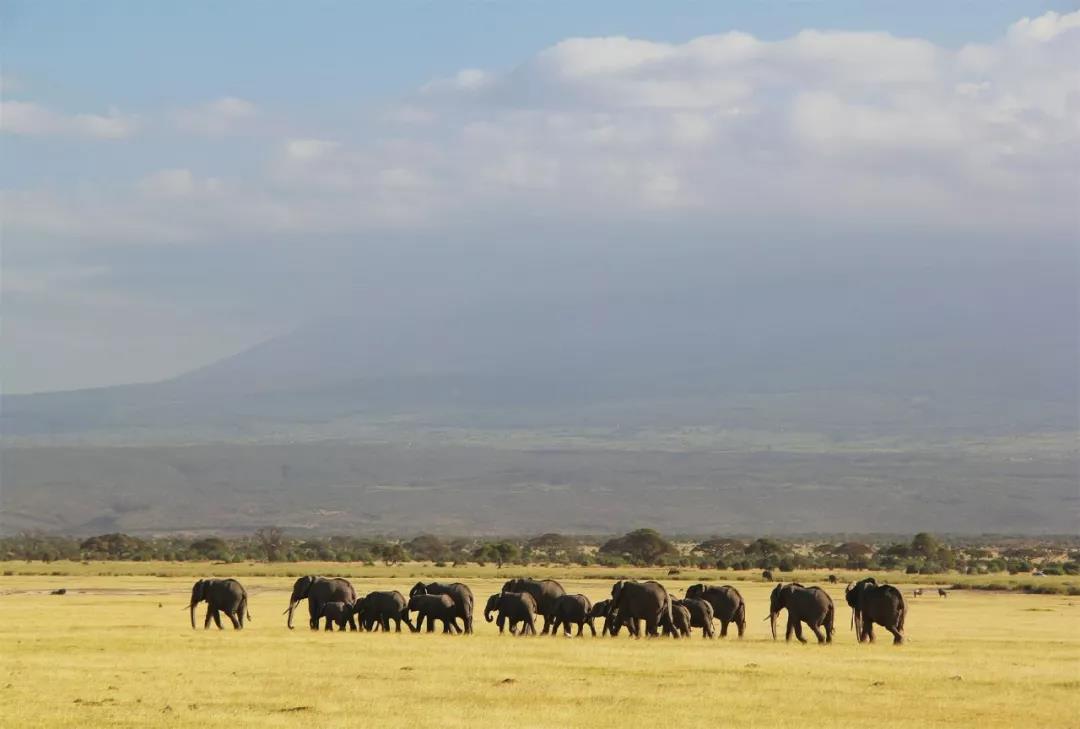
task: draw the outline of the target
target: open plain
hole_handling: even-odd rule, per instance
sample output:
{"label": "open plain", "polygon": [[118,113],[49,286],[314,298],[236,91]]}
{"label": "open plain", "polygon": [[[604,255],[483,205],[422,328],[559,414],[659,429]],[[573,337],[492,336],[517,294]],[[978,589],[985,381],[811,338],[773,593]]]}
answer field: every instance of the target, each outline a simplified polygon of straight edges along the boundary
{"label": "open plain", "polygon": [[[765,621],[770,585],[755,576],[689,571],[673,576],[657,570],[552,567],[528,570],[535,575],[563,575],[566,589],[602,599],[616,576],[661,579],[675,596],[700,580],[736,584],[747,600],[749,622],[745,639],[692,640],[499,636],[479,615],[474,636],[288,631],[282,614],[294,576],[313,572],[347,575],[360,593],[375,589],[407,589],[420,578],[457,578],[471,585],[479,602],[523,568],[331,565],[111,563],[5,563],[0,581],[0,723],[10,727],[299,726],[535,727],[722,724],[733,727],[787,727],[807,721],[823,727],[957,727],[1080,726],[1080,597],[958,590],[943,598],[930,589],[916,599],[901,576],[890,576],[908,595],[907,645],[858,645],[849,627],[850,612],[843,600],[843,584],[828,584],[822,574],[785,575],[826,586],[837,605],[837,638],[831,646],[773,643]],[[185,609],[193,575],[236,575],[250,591],[252,620],[244,631],[201,629],[191,630]]]}

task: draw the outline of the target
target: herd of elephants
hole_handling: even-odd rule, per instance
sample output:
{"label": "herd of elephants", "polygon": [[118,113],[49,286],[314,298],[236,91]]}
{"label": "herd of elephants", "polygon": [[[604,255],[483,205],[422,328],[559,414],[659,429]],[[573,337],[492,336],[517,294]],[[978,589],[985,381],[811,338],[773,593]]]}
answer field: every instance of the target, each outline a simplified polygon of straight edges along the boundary
{"label": "herd of elephants", "polygon": [[[618,580],[612,587],[611,598],[594,603],[582,594],[568,594],[556,580],[512,579],[503,584],[501,592],[489,596],[484,609],[485,620],[497,623],[500,634],[508,628],[511,634],[537,634],[536,617],[543,617],[542,634],[570,633],[573,625],[580,637],[586,625],[596,637],[595,619],[602,618],[601,635],[617,635],[624,626],[633,637],[640,637],[642,621],[645,636],[689,637],[693,628],[700,628],[704,637],[714,637],[714,621],[719,621],[721,638],[733,623],[742,638],[746,627],[746,604],[734,586],[690,585],[683,599],[673,599],[664,586],[655,581]],[[474,593],[465,583],[417,582],[407,597],[397,591],[374,591],[360,598],[348,579],[306,576],[295,581],[287,610],[287,626],[293,628],[293,613],[300,602],[307,599],[310,629],[317,630],[324,619],[326,630],[390,630],[391,621],[399,633],[403,622],[414,632],[433,632],[440,622],[444,633],[473,633]],[[787,610],[786,640],[805,641],[802,627],[805,623],[821,644],[833,641],[835,610],[831,597],[821,587],[779,582],[771,592],[768,618],[774,640],[779,612]],[[874,624],[884,627],[898,644],[904,642],[905,599],[898,589],[869,577],[847,586],[844,597],[852,610],[852,625],[860,642],[874,640]],[[204,601],[208,604],[203,628],[208,628],[212,619],[219,629],[223,612],[239,630],[250,617],[246,589],[234,579],[201,579],[193,585],[189,608],[194,629],[196,605]]]}

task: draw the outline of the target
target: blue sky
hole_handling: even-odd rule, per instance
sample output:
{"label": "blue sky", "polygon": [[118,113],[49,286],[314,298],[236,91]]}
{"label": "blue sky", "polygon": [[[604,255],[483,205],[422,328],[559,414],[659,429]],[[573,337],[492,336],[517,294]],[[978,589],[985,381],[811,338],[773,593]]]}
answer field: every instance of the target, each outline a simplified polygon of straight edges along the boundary
{"label": "blue sky", "polygon": [[[102,2],[7,2],[0,6],[4,248],[4,389],[15,393],[166,378],[312,320],[362,309],[523,305],[598,289],[629,296],[678,282],[684,273],[663,269],[671,247],[733,261],[752,276],[797,277],[800,265],[869,270],[977,255],[1000,261],[1034,258],[1052,270],[1075,256],[1075,173],[1078,147],[1080,15],[1075,2],[639,2],[148,3]],[[534,290],[517,276],[524,266],[550,277]]]}

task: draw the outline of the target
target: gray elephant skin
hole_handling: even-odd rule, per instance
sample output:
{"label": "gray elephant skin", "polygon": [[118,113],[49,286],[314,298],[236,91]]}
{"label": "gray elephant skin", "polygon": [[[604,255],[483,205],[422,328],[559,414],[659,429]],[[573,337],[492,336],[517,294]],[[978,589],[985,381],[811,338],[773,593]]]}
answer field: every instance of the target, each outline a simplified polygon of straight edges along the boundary
{"label": "gray elephant skin", "polygon": [[484,610],[485,620],[489,623],[493,621],[492,612],[497,613],[497,625],[501,635],[508,626],[511,634],[516,634],[518,625],[522,626],[521,635],[536,634],[535,619],[537,612],[537,603],[531,594],[523,592],[502,592],[490,596]]}
{"label": "gray elephant skin", "polygon": [[354,605],[354,612],[360,621],[360,625],[363,630],[371,631],[376,627],[381,627],[384,632],[389,632],[391,620],[395,623],[395,632],[401,632],[401,623],[404,622],[412,632],[417,632],[409,616],[407,600],[399,591],[376,591],[369,593]]}
{"label": "gray elephant skin", "polygon": [[417,582],[409,592],[410,598],[420,595],[447,595],[452,599],[455,605],[455,617],[461,618],[464,625],[464,633],[469,634],[473,633],[474,595],[470,588],[462,583],[441,583],[435,582],[429,583]]}
{"label": "gray elephant skin", "polygon": [[673,602],[671,609],[671,619],[669,622],[665,616],[661,621],[662,634],[665,636],[676,637],[690,637],[691,633],[691,618],[689,610],[684,606]]}
{"label": "gray elephant skin", "polygon": [[893,644],[901,644],[904,640],[904,625],[906,614],[906,603],[902,594],[898,589],[888,584],[878,584],[874,577],[869,577],[846,587],[845,598],[852,611],[852,621],[859,642],[874,641],[873,624],[880,625],[893,635]]}
{"label": "gray elephant skin", "polygon": [[339,631],[344,631],[347,629],[356,630],[357,627],[353,611],[353,606],[347,603],[339,601],[331,601],[323,604],[316,619],[325,619],[325,631],[331,631],[334,625],[338,626]]}
{"label": "gray elephant skin", "polygon": [[356,593],[350,582],[343,578],[328,578],[319,576],[310,575],[300,578],[295,581],[287,611],[288,617],[287,624],[289,628],[293,629],[293,616],[295,608],[301,600],[307,600],[309,611],[309,626],[313,631],[318,629],[319,615],[325,603],[332,602],[343,602],[351,606],[356,600]]}
{"label": "gray elephant skin", "polygon": [[594,619],[602,617],[604,621],[602,625],[601,635],[617,635],[617,614],[613,611],[611,599],[606,599],[594,603],[590,611],[590,617]]}
{"label": "gray elephant skin", "polygon": [[584,627],[588,625],[593,637],[597,635],[593,620],[593,605],[587,596],[580,594],[567,594],[557,599],[554,607],[551,628],[551,635],[556,636],[561,626],[565,635],[570,635],[572,624],[577,626],[577,637],[582,637]]}
{"label": "gray elephant skin", "polygon": [[544,620],[541,632],[546,635],[551,627],[551,622],[557,600],[567,593],[558,581],[548,579],[542,580],[536,580],[528,578],[519,578],[507,581],[502,587],[502,592],[523,592],[532,595],[537,605],[537,613],[542,616]]}
{"label": "gray elephant skin", "polygon": [[797,583],[778,583],[770,595],[770,612],[768,618],[770,622],[773,639],[776,640],[776,619],[781,609],[786,609],[788,613],[785,640],[790,642],[793,632],[800,642],[805,643],[801,627],[804,622],[815,635],[819,643],[831,643],[834,629],[835,609],[831,597],[822,589],[816,586],[806,587]]}
{"label": "gray elephant skin", "polygon": [[436,619],[443,622],[443,633],[461,633],[462,629],[457,624],[456,619],[459,613],[458,606],[450,595],[444,594],[417,594],[409,598],[408,611],[418,613],[415,623],[414,632],[419,632],[427,620],[427,632],[433,632]]}
{"label": "gray elephant skin", "polygon": [[713,624],[714,612],[711,604],[704,599],[690,598],[673,601],[673,607],[682,606],[688,610],[690,617],[690,628],[701,628],[704,639],[710,639],[714,637],[714,628]]}
{"label": "gray elephant skin", "polygon": [[234,629],[243,629],[245,618],[250,620],[251,616],[248,607],[248,597],[245,589],[236,579],[228,579],[199,579],[193,586],[189,606],[192,629],[196,628],[195,617],[196,606],[204,600],[207,604],[207,611],[204,623],[204,629],[208,628],[211,620],[222,630],[220,614],[225,613],[233,624]]}
{"label": "gray elephant skin", "polygon": [[710,603],[713,609],[714,617],[721,625],[720,637],[727,637],[729,623],[734,623],[737,628],[739,638],[743,637],[746,625],[746,608],[744,600],[738,590],[728,585],[718,586],[695,584],[688,588],[686,592],[686,599],[703,599]]}
{"label": "gray elephant skin", "polygon": [[659,635],[658,629],[663,619],[672,624],[672,610],[670,597],[663,585],[654,581],[639,582],[635,581],[618,581],[612,587],[612,609],[618,612],[617,624],[625,625],[634,637],[640,637],[640,621],[645,621],[645,634],[651,638]]}

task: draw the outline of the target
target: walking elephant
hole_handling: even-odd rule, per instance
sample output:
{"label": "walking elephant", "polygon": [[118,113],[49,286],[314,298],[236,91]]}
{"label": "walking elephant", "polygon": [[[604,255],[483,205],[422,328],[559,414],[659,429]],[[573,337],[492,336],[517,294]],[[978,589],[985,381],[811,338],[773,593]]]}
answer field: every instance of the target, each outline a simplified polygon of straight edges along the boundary
{"label": "walking elephant", "polygon": [[535,619],[537,612],[537,603],[531,594],[524,592],[502,592],[490,596],[485,606],[484,615],[487,622],[493,622],[491,613],[496,612],[498,616],[496,621],[501,635],[508,626],[511,634],[516,634],[519,623],[523,626],[521,635],[536,634]]}
{"label": "walking elephant", "polygon": [[894,644],[902,644],[904,639],[903,631],[906,614],[906,604],[903,596],[899,590],[891,585],[885,584],[879,585],[873,577],[869,577],[847,586],[845,592],[846,601],[852,609],[852,625],[856,631],[859,642],[874,642],[873,623],[880,625],[892,634]]}
{"label": "walking elephant", "polygon": [[673,602],[671,606],[671,616],[670,620],[664,615],[661,619],[660,623],[663,636],[680,637],[690,637],[691,633],[691,618],[690,611],[683,605]]}
{"label": "walking elephant", "polygon": [[233,624],[234,629],[243,629],[245,618],[250,620],[251,616],[248,607],[248,597],[245,589],[237,580],[231,579],[199,579],[193,586],[189,606],[192,629],[196,628],[195,617],[195,608],[201,602],[206,600],[207,610],[204,622],[204,629],[208,628],[212,619],[218,628],[223,629],[220,614],[225,613]]}
{"label": "walking elephant", "polygon": [[[773,639],[776,640],[776,619],[781,609],[787,609],[788,615],[785,638],[789,642],[793,633],[801,643],[806,641],[802,634],[802,623],[806,623],[814,633],[819,643],[831,643],[834,629],[835,609],[831,597],[821,588],[814,586],[808,588],[796,583],[778,583],[770,595],[770,612],[768,618],[770,622]],[[826,632],[822,634],[822,627]]]}
{"label": "walking elephant", "polygon": [[435,582],[429,583],[417,582],[410,591],[409,598],[419,595],[447,595],[453,600],[455,607],[455,617],[461,618],[464,625],[464,633],[469,634],[473,633],[474,597],[473,593],[469,587],[462,583],[441,583]]}
{"label": "walking elephant", "polygon": [[345,631],[347,628],[351,630],[357,630],[357,627],[352,605],[339,601],[331,601],[323,604],[316,619],[325,619],[325,631],[331,631],[334,624],[338,626],[339,631]]}
{"label": "walking elephant", "polygon": [[737,628],[739,638],[743,637],[746,625],[746,609],[744,600],[736,588],[729,586],[716,586],[700,584],[694,584],[686,590],[686,599],[702,599],[710,603],[713,609],[714,618],[721,623],[720,637],[727,637],[729,623],[734,623]]}
{"label": "walking elephant", "polygon": [[401,632],[401,623],[404,622],[412,632],[417,632],[410,618],[407,599],[399,591],[378,591],[369,593],[355,603],[354,610],[359,619],[361,629],[369,631],[373,630],[376,626],[380,626],[384,632],[389,632],[391,620],[395,623],[395,632]]}
{"label": "walking elephant", "polygon": [[704,599],[690,598],[673,601],[673,608],[680,605],[689,611],[690,628],[701,628],[703,637],[709,639],[714,638],[714,612],[711,604]]}
{"label": "walking elephant", "polygon": [[551,635],[555,636],[561,626],[565,635],[570,635],[572,624],[577,626],[577,638],[582,636],[584,626],[589,626],[593,637],[597,635],[593,621],[593,606],[589,598],[581,594],[568,594],[558,598],[553,609]]}
{"label": "walking elephant", "polygon": [[502,587],[502,592],[524,592],[532,595],[537,605],[537,613],[543,617],[542,634],[547,635],[550,629],[556,603],[559,598],[567,594],[565,590],[556,580],[535,580],[526,578],[508,580]]}
{"label": "walking elephant", "polygon": [[[324,604],[328,602],[342,602],[351,606],[356,600],[356,593],[350,582],[343,578],[328,578],[319,576],[310,575],[300,578],[295,581],[287,611],[288,617],[287,624],[289,629],[293,629],[293,615],[295,607],[304,599],[308,600],[309,618],[309,626],[313,631],[318,629],[319,616]],[[351,627],[355,630],[355,623]]]}
{"label": "walking elephant", "polygon": [[420,632],[426,619],[428,633],[433,633],[436,619],[443,622],[443,633],[461,633],[462,629],[457,625],[458,607],[452,598],[445,594],[416,594],[409,599],[408,611],[418,613],[413,632]]}
{"label": "walking elephant", "polygon": [[590,618],[594,619],[601,617],[605,620],[602,626],[601,635],[616,635],[616,627],[617,615],[612,608],[612,599],[606,599],[594,603],[590,611]]}
{"label": "walking elephant", "polygon": [[660,583],[653,581],[640,582],[634,581],[618,581],[612,587],[612,607],[618,614],[616,625],[624,624],[635,638],[640,636],[640,621],[645,620],[645,634],[650,637],[659,636],[658,627],[663,619],[672,624],[671,600],[667,591]]}

